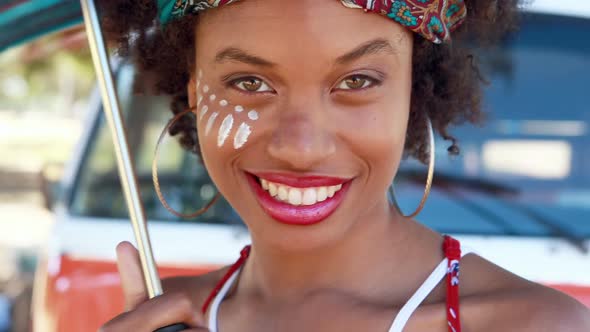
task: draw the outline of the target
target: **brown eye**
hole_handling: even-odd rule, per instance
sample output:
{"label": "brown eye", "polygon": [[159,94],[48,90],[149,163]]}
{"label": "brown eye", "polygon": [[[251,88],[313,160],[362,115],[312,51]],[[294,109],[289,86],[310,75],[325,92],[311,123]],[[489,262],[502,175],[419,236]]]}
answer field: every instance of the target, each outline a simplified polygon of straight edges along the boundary
{"label": "brown eye", "polygon": [[245,78],[239,79],[232,83],[239,89],[248,92],[268,92],[272,90],[264,81],[255,77],[249,77]]}
{"label": "brown eye", "polygon": [[259,80],[253,79],[249,79],[242,82],[242,86],[247,90],[253,92],[258,90],[262,84],[263,83]]}
{"label": "brown eye", "polygon": [[356,90],[365,88],[369,87],[374,83],[373,79],[363,75],[354,75],[346,78],[342,81],[337,88],[343,90]]}
{"label": "brown eye", "polygon": [[366,79],[358,77],[353,77],[345,80],[347,87],[351,89],[357,89],[362,88],[367,81]]}

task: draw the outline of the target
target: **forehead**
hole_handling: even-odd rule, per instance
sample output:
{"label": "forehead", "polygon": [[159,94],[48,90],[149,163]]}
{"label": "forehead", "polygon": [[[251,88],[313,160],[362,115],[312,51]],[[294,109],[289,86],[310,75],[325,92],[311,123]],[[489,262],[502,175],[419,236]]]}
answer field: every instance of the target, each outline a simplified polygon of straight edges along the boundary
{"label": "forehead", "polygon": [[289,0],[241,0],[230,5],[208,11],[202,14],[196,32],[197,53],[206,56],[229,46],[253,51],[270,59],[314,57],[319,60],[325,57],[334,58],[370,40],[385,39],[399,51],[403,52],[408,46],[410,32],[386,18],[379,15],[345,7],[340,0]]}

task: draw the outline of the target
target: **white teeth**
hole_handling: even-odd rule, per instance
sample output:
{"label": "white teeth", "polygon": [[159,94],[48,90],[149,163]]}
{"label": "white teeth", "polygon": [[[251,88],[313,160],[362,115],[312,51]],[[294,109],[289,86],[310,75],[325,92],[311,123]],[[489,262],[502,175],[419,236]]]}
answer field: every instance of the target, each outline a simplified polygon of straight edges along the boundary
{"label": "white teeth", "polygon": [[260,179],[260,182],[263,189],[268,191],[272,197],[278,200],[295,206],[304,205],[313,205],[318,202],[322,202],[329,198],[333,197],[336,192],[342,189],[342,185],[304,188],[294,188],[282,184],[274,183],[264,179]]}
{"label": "white teeth", "polygon": [[317,201],[320,202],[325,201],[327,198],[328,191],[327,187],[320,187],[317,191]]}
{"label": "white teeth", "polygon": [[279,186],[278,189],[278,198],[282,201],[287,201],[289,196],[289,193],[287,188],[283,186]]}
{"label": "white teeth", "polygon": [[317,201],[317,197],[316,193],[317,193],[316,189],[308,188],[303,191],[302,205],[312,205],[316,203]]}
{"label": "white teeth", "polygon": [[269,182],[268,187],[269,185],[269,192],[272,197],[275,197],[277,195],[277,191],[278,189],[276,184],[274,183]]}
{"label": "white teeth", "polygon": [[289,189],[288,199],[288,203],[292,205],[301,205],[302,201],[302,194],[301,190],[293,188],[290,191]]}
{"label": "white teeth", "polygon": [[336,187],[334,186],[329,186],[331,187],[327,187],[327,195],[329,198],[333,197],[336,191]]}

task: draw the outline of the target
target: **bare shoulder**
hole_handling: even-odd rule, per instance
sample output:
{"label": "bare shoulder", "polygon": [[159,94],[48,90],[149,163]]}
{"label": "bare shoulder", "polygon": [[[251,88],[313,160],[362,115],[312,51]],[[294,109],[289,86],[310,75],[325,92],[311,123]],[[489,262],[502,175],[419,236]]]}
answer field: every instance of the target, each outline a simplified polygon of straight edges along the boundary
{"label": "bare shoulder", "polygon": [[181,293],[188,297],[191,301],[194,308],[200,311],[201,307],[204,303],[211,292],[222,278],[229,268],[229,265],[220,269],[209,272],[201,275],[191,276],[179,276],[162,279],[162,285],[165,293]]}
{"label": "bare shoulder", "polygon": [[590,310],[578,301],[563,293],[543,285],[526,280],[476,255],[464,256],[461,273],[461,283],[463,288],[461,295],[462,322],[466,331],[521,331],[542,332],[546,331],[581,332],[590,332]]}

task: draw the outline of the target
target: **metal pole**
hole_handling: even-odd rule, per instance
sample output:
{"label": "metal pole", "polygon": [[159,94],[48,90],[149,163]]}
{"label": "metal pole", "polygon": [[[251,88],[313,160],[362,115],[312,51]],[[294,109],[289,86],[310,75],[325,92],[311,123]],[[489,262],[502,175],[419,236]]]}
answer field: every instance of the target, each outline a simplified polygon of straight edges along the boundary
{"label": "metal pole", "polygon": [[103,101],[103,105],[114,143],[119,174],[121,181],[140,256],[146,286],[150,299],[162,294],[162,288],[152,251],[146,221],[145,213],[143,208],[134,170],[134,164],[129,151],[123,120],[109,63],[108,53],[101,29],[94,0],[81,0],[82,9],[91,52]]}

